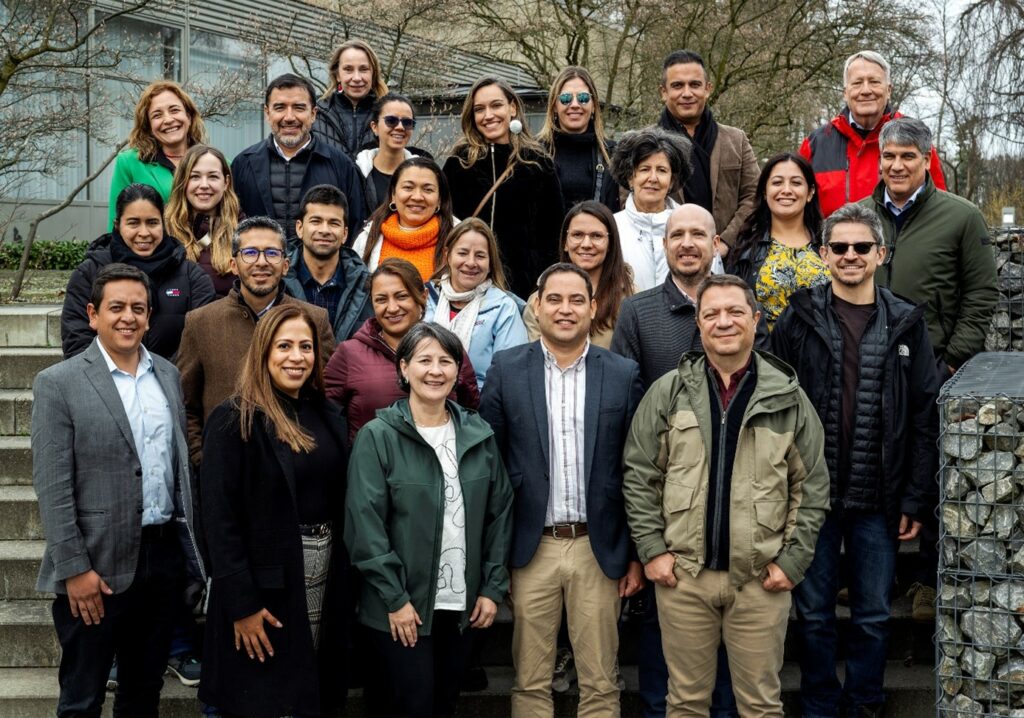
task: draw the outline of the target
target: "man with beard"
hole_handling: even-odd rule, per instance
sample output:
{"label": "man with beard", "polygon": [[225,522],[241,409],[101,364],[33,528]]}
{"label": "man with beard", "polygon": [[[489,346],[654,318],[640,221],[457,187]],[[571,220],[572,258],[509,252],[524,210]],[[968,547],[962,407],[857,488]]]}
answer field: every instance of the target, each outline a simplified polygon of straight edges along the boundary
{"label": "man with beard", "polygon": [[335,187],[328,185],[318,185],[310,189],[303,197],[295,230],[303,246],[292,251],[284,282],[289,293],[326,310],[337,342],[349,339],[365,320],[373,315],[368,289],[368,272],[359,255],[344,245],[348,234],[346,219],[349,209],[345,195]]}
{"label": "man with beard", "polygon": [[706,104],[713,90],[702,56],[686,49],[670,53],[664,61],[660,92],[664,107],[658,123],[665,130],[686,135],[693,145],[692,172],[682,188],[680,201],[698,204],[713,214],[715,225],[720,228],[721,252],[724,257],[734,243],[740,228],[754,208],[756,188],[759,172],[757,161],[747,136],[741,129],[717,123]]}
{"label": "man with beard", "polygon": [[[831,272],[832,282],[793,293],[771,336],[772,352],[792,366],[825,428],[824,454],[830,478],[831,509],[818,536],[813,561],[794,593],[801,647],[801,698],[804,716],[839,716],[843,702],[848,716],[882,716],[884,674],[893,581],[899,543],[915,538],[937,504],[938,432],[937,398],[940,383],[922,304],[916,307],[873,281],[875,273],[887,256],[880,219],[868,206],[847,204],[832,214],[824,223],[821,253]],[[835,607],[841,561],[848,572],[851,620],[844,686],[836,679],[837,639]]]}
{"label": "man with beard", "polygon": [[[306,303],[287,294],[282,280],[289,267],[283,230],[276,221],[268,217],[256,216],[242,221],[235,230],[232,245],[231,271],[238,277],[228,295],[187,315],[177,362],[180,373],[187,420],[189,454],[194,467],[200,464],[203,426],[210,412],[232,394],[258,321],[269,309],[280,304]],[[331,357],[335,343],[326,312],[322,307],[306,306],[317,324],[324,363]]]}
{"label": "man with beard", "polygon": [[287,229],[289,242],[298,243],[294,233],[302,197],[312,186],[326,184],[335,186],[346,195],[350,208],[347,219],[348,229],[354,236],[360,230],[365,219],[362,179],[355,165],[344,152],[312,137],[311,129],[316,116],[316,100],[314,88],[309,81],[294,74],[284,74],[273,80],[266,89],[264,113],[271,130],[270,137],[242,151],[232,162],[231,172],[241,208],[246,216],[271,216]]}

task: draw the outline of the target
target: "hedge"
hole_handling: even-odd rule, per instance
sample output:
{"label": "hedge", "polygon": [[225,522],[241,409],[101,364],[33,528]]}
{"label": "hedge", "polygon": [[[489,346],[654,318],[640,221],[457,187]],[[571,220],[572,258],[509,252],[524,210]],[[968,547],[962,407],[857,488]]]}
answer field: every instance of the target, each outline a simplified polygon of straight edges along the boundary
{"label": "hedge", "polygon": [[[33,243],[30,253],[28,268],[36,270],[74,270],[85,258],[89,241],[68,241],[38,240]],[[0,270],[14,270],[18,269],[24,249],[24,244],[20,242],[4,242],[0,247]]]}

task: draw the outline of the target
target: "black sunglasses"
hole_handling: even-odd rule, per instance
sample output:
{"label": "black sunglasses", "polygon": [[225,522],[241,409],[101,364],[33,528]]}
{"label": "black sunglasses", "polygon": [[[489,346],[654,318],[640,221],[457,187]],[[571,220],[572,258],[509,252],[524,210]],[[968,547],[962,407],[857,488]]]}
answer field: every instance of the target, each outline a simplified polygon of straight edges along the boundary
{"label": "black sunglasses", "polygon": [[873,248],[877,246],[874,242],[858,242],[854,243],[842,242],[831,242],[826,245],[835,255],[840,256],[846,255],[850,248],[852,247],[857,255],[867,255]]}
{"label": "black sunglasses", "polygon": [[[581,105],[588,105],[591,99],[591,92],[581,92],[575,93],[575,98]],[[571,104],[574,97],[574,93],[570,92],[563,92],[557,98],[562,105],[567,106]]]}
{"label": "black sunglasses", "polygon": [[382,118],[384,123],[387,128],[392,129],[396,128],[400,123],[404,130],[410,130],[414,128],[416,123],[416,119],[404,117],[400,118],[392,115],[387,115]]}

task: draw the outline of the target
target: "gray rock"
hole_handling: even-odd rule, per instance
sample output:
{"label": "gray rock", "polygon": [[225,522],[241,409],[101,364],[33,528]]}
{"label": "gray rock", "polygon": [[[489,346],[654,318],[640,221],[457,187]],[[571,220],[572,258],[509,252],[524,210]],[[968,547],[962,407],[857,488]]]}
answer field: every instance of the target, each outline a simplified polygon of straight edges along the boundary
{"label": "gray rock", "polygon": [[976,605],[984,606],[989,604],[990,598],[991,582],[986,580],[975,580],[971,588],[972,596]]}
{"label": "gray rock", "polygon": [[[1012,499],[1014,492],[1014,481],[1009,477],[1005,477],[982,487],[980,491],[981,497],[984,501],[990,504],[998,503]],[[949,498],[961,498],[954,496],[949,496]],[[952,488],[959,488],[958,484]]]}
{"label": "gray rock", "polygon": [[1009,539],[1017,525],[1016,509],[1012,505],[1004,504],[994,506],[986,524],[982,530],[982,535],[994,535],[998,540],[1005,541]]}
{"label": "gray rock", "polygon": [[980,493],[976,491],[972,491],[965,497],[964,502],[960,504],[959,508],[967,517],[971,522],[980,526],[985,524],[992,510],[992,506],[988,503],[984,501]]}
{"label": "gray rock", "polygon": [[991,326],[992,328],[998,330],[1007,330],[1010,328],[1011,320],[1008,312],[997,312],[992,315]]}
{"label": "gray rock", "polygon": [[964,646],[964,636],[953,617],[940,612],[937,616],[937,629],[936,636],[943,654],[950,657],[957,657],[962,653]]}
{"label": "gray rock", "polygon": [[1019,458],[1024,458],[1024,438],[1022,438],[1015,448],[1013,454]]}
{"label": "gray rock", "polygon": [[[960,471],[973,480],[978,486],[982,486],[1007,476],[1012,472],[1016,463],[1016,457],[1012,452],[993,451],[981,453],[976,459],[960,461]],[[960,449],[964,448],[961,443]]]}
{"label": "gray rock", "polygon": [[978,423],[985,426],[991,426],[1001,422],[1001,417],[1000,412],[996,402],[989,402],[982,405],[979,410],[977,416]]}
{"label": "gray rock", "polygon": [[947,424],[958,422],[975,417],[980,406],[980,402],[975,399],[966,397],[952,399],[942,406]]}
{"label": "gray rock", "polygon": [[986,712],[984,706],[980,703],[963,694],[959,694],[952,699],[952,706],[953,711],[950,715],[963,716],[984,716]]}
{"label": "gray rock", "polygon": [[972,604],[971,594],[968,588],[964,585],[957,585],[943,584],[937,595],[937,607],[941,609],[964,609],[969,608]]}
{"label": "gray rock", "polygon": [[1022,548],[1013,553],[1009,562],[1009,569],[1011,573],[1018,574],[1024,574],[1024,548]]}
{"label": "gray rock", "polygon": [[982,434],[983,430],[976,419],[970,418],[963,421],[949,424],[942,438],[941,448],[944,453],[951,457],[967,461],[976,459],[981,451],[983,439]]}
{"label": "gray rock", "polygon": [[1024,614],[1024,582],[1020,581],[1008,581],[998,583],[991,588],[990,595],[991,603],[1008,611]]}
{"label": "gray rock", "polygon": [[1012,657],[1005,663],[1000,664],[996,670],[996,678],[1001,681],[1006,681],[1022,685],[1017,690],[1024,689],[1024,659],[1017,657]]}
{"label": "gray rock", "polygon": [[999,541],[987,538],[979,538],[963,548],[960,553],[960,557],[967,567],[976,572],[986,574],[1005,574],[1007,566],[1005,545]]}
{"label": "gray rock", "polygon": [[948,657],[944,657],[938,662],[937,670],[939,683],[943,691],[946,695],[953,696],[960,692],[962,685],[962,678],[959,665],[955,659]]}
{"label": "gray rock", "polygon": [[[977,535],[978,528],[976,524],[970,520],[963,508],[963,504],[943,504],[942,509],[942,526],[947,535],[962,538],[972,538]],[[952,546],[952,553],[946,553],[945,566],[953,566],[957,565],[955,542]]]}
{"label": "gray rock", "polygon": [[991,675],[996,663],[996,657],[992,654],[977,650],[971,647],[967,647],[960,658],[960,664],[964,671],[978,679],[988,679]]}
{"label": "gray rock", "polygon": [[972,639],[976,649],[983,647],[996,656],[1002,656],[1007,655],[1008,648],[1017,644],[1022,635],[1021,629],[1012,616],[1003,611],[979,608],[976,607],[964,613],[960,621],[960,627],[964,633]]}
{"label": "gray rock", "polygon": [[985,446],[990,450],[1013,452],[1018,444],[1019,430],[1015,421],[1013,424],[1003,421],[991,427],[984,438]]}
{"label": "gray rock", "polygon": [[992,352],[1004,351],[1010,348],[1011,342],[1009,335],[996,329],[989,329],[985,335],[984,344],[985,351]]}

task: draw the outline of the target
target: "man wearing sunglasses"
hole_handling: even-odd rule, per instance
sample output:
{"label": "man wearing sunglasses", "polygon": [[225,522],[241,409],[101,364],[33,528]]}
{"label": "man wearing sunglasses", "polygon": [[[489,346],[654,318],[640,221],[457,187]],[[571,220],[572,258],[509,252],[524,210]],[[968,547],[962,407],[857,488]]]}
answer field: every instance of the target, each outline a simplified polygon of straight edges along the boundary
{"label": "man wearing sunglasses", "polygon": [[[831,509],[820,532],[811,566],[794,592],[801,649],[801,698],[804,716],[839,716],[842,702],[848,716],[881,716],[891,596],[899,543],[917,537],[923,522],[930,521],[937,502],[936,491],[939,375],[924,316],[925,305],[914,306],[874,282],[875,272],[887,259],[881,222],[869,207],[848,203],[824,221],[821,254],[831,271],[832,283],[794,292],[771,334],[772,351],[795,368],[799,382],[814,406],[825,429],[825,459],[829,469]],[[835,608],[843,543],[848,574],[851,617],[844,686],[836,677],[837,641]]]}

